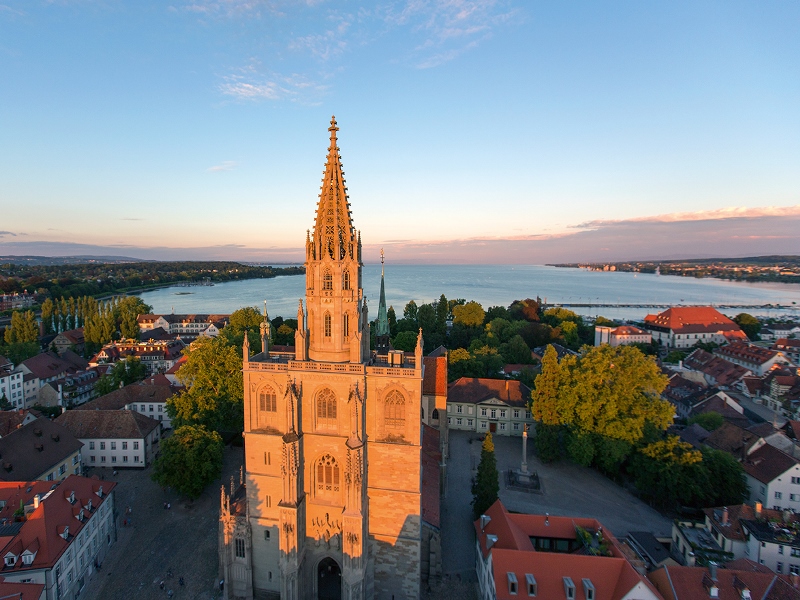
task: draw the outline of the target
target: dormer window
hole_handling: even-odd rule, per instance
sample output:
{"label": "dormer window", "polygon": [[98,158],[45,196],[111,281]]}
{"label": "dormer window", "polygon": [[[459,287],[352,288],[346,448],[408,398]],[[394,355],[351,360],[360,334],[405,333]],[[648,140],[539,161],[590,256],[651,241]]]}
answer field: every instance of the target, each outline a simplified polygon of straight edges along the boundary
{"label": "dormer window", "polygon": [[570,577],[563,577],[563,581],[564,585],[566,600],[575,600],[575,585],[573,581]]}
{"label": "dormer window", "polygon": [[518,583],[516,575],[514,572],[507,572],[507,576],[508,584],[509,594],[513,595],[517,594],[518,587]]}
{"label": "dormer window", "polygon": [[5,564],[7,567],[11,567],[15,566],[17,558],[13,553],[10,553],[5,556]]}
{"label": "dormer window", "polygon": [[75,502],[75,493],[76,492],[72,491],[69,496],[68,500],[70,504],[74,504]]}
{"label": "dormer window", "polygon": [[586,578],[582,578],[582,584],[584,589],[585,599],[588,600],[595,600],[595,588],[590,579]]}
{"label": "dormer window", "polygon": [[23,563],[26,566],[30,566],[33,562],[35,557],[35,553],[25,552],[27,553],[23,553],[22,557]]}
{"label": "dormer window", "polygon": [[60,534],[60,535],[63,539],[68,540],[69,538],[69,527],[64,525],[63,530]]}
{"label": "dormer window", "polygon": [[535,597],[537,594],[537,583],[535,577],[531,574],[526,574],[526,584],[527,592],[529,597]]}
{"label": "dormer window", "polygon": [[96,493],[101,499],[103,496],[103,489],[102,484],[97,491]]}
{"label": "dormer window", "polygon": [[91,512],[93,509],[92,501],[93,500],[89,499],[86,508]]}

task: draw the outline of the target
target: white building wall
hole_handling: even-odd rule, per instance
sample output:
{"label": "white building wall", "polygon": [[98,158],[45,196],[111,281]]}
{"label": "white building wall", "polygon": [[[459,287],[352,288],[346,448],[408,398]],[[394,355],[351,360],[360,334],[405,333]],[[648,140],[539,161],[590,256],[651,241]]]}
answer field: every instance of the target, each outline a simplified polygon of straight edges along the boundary
{"label": "white building wall", "polygon": [[786,508],[800,513],[800,465],[796,465],[771,482],[764,484],[746,473],[749,490],[749,499],[751,504],[756,501],[761,502],[764,507],[782,510]]}
{"label": "white building wall", "polygon": [[84,462],[87,466],[119,468],[126,467],[144,467],[151,462],[153,444],[158,442],[160,437],[157,428],[144,439],[114,439],[108,438],[80,439],[85,444],[83,449],[84,457]]}

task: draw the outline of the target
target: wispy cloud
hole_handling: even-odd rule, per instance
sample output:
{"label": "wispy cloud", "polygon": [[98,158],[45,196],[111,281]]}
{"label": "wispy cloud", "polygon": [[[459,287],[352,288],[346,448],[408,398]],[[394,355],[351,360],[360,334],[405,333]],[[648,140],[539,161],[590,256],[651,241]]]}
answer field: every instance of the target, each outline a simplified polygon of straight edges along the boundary
{"label": "wispy cloud", "polygon": [[142,218],[124,217],[119,220],[126,221],[144,221],[144,219]]}
{"label": "wispy cloud", "polygon": [[307,52],[318,60],[327,61],[342,54],[348,46],[347,33],[351,24],[348,17],[333,14],[328,18],[335,22],[335,26],[327,29],[322,33],[316,33],[294,38],[289,44],[290,50]]}
{"label": "wispy cloud", "polygon": [[385,7],[384,20],[391,25],[408,29],[419,39],[412,51],[412,60],[417,68],[423,69],[432,68],[451,61],[490,37],[499,26],[509,22],[518,11],[508,7],[508,2],[501,0],[405,0],[401,3],[390,4]]}
{"label": "wispy cloud", "polygon": [[206,171],[213,172],[231,171],[237,164],[235,161],[224,161],[217,165],[209,167]]}
{"label": "wispy cloud", "polygon": [[800,204],[791,206],[743,207],[728,207],[703,211],[672,213],[621,220],[597,220],[585,222],[572,227],[579,229],[587,229],[623,223],[649,222],[662,223],[715,220],[737,218],[781,217],[791,217],[800,216]]}
{"label": "wispy cloud", "polygon": [[0,4],[0,14],[9,14],[17,16],[23,16],[26,14],[22,11],[14,8],[5,4]]}
{"label": "wispy cloud", "polygon": [[313,81],[302,75],[294,74],[287,76],[276,73],[261,74],[258,68],[251,65],[241,68],[223,78],[224,82],[218,88],[224,95],[243,101],[266,100],[288,100],[308,104],[316,104],[327,89],[327,86]]}
{"label": "wispy cloud", "polygon": [[11,236],[16,237],[17,234],[9,231],[0,231],[0,236]]}

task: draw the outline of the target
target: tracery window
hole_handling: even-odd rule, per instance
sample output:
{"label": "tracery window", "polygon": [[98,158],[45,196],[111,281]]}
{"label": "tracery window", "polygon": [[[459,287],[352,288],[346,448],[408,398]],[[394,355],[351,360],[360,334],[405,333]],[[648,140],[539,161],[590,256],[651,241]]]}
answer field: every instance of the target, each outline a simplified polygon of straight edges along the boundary
{"label": "tracery window", "polygon": [[333,277],[330,271],[326,270],[323,275],[323,290],[333,290]]}
{"label": "tracery window", "polygon": [[386,427],[392,429],[404,429],[405,425],[405,397],[398,391],[394,390],[387,395],[385,403],[385,410],[384,419]]}
{"label": "tracery window", "polygon": [[317,407],[317,425],[323,427],[332,427],[336,425],[336,418],[337,406],[335,394],[332,390],[325,388],[317,396],[316,409]]}
{"label": "tracery window", "polygon": [[330,313],[326,313],[323,318],[324,332],[324,337],[331,337],[332,333],[332,321]]}
{"label": "tracery window", "polygon": [[343,290],[350,290],[350,272],[346,270],[343,275]]}
{"label": "tracery window", "polygon": [[237,537],[235,540],[235,556],[238,558],[245,558],[245,539]]}
{"label": "tracery window", "polygon": [[439,418],[439,413],[438,409],[434,408],[432,412],[432,419],[434,420],[438,420]]}
{"label": "tracery window", "polygon": [[270,387],[264,387],[259,394],[259,410],[263,412],[277,412],[277,399],[275,391]]}
{"label": "tracery window", "polygon": [[317,462],[316,477],[316,489],[318,495],[328,495],[340,492],[340,471],[337,461],[330,455],[325,455]]}

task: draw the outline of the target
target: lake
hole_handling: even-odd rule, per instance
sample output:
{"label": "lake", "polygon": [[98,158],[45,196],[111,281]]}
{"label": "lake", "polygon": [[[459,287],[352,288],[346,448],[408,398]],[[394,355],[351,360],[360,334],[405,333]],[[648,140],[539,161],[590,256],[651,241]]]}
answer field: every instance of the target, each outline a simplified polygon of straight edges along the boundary
{"label": "lake", "polygon": [[[394,307],[400,318],[404,307],[411,298],[419,304],[437,300],[443,292],[448,299],[461,298],[478,301],[485,308],[498,305],[507,306],[516,299],[540,297],[550,303],[593,305],[573,308],[579,314],[619,319],[640,320],[648,313],[659,312],[664,309],[640,307],[613,308],[595,306],[599,304],[647,304],[778,305],[782,308],[746,309],[751,315],[800,318],[800,285],[769,283],[752,284],[707,278],[701,279],[640,273],[592,271],[536,265],[525,266],[515,265],[385,265],[387,304]],[[295,318],[299,299],[305,297],[304,276],[282,276],[274,278],[229,282],[207,287],[170,287],[142,293],[141,298],[152,306],[156,314],[216,313],[227,314],[246,306],[262,307],[266,299],[270,317]],[[372,319],[376,316],[380,286],[380,264],[370,264],[363,267],[363,286]],[[721,309],[723,313],[733,316],[743,309]]]}

